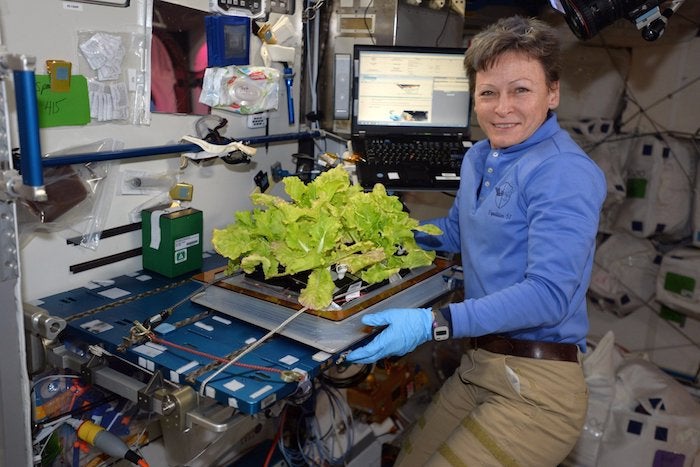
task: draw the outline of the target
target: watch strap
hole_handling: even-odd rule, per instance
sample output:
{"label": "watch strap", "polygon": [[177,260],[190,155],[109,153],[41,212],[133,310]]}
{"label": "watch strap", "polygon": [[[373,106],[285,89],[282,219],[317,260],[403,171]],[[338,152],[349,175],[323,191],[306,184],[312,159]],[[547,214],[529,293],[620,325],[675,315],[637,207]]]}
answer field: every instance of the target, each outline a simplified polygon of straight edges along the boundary
{"label": "watch strap", "polygon": [[449,339],[452,335],[452,331],[451,312],[449,307],[444,307],[444,308],[433,310],[433,341],[441,341]]}

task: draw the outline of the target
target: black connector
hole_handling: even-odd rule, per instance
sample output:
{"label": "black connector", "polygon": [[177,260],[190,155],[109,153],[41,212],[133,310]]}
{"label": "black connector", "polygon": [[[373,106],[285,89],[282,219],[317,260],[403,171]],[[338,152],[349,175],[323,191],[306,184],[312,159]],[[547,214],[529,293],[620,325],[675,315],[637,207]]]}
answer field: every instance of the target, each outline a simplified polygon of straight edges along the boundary
{"label": "black connector", "polygon": [[264,193],[270,186],[269,182],[269,178],[267,173],[261,170],[254,176],[254,180],[255,184],[259,187],[261,193]]}
{"label": "black connector", "polygon": [[282,167],[280,162],[275,162],[270,168],[271,173],[273,182],[277,183],[277,182],[281,181],[284,176],[283,174]]}

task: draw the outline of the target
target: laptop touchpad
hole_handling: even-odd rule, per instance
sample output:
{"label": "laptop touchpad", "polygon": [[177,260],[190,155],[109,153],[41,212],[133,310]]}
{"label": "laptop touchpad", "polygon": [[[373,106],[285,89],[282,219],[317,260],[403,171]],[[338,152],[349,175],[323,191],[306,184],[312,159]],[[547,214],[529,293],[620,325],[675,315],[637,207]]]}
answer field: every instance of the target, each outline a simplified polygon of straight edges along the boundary
{"label": "laptop touchpad", "polygon": [[429,170],[407,169],[403,171],[403,182],[409,186],[415,185],[416,186],[422,186],[426,184],[432,182]]}

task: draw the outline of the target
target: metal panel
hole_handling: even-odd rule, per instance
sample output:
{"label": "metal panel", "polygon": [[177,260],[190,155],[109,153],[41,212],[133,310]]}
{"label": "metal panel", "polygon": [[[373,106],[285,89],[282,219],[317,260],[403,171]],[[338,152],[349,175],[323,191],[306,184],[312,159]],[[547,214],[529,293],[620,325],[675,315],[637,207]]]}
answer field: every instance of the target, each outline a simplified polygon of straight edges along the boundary
{"label": "metal panel", "polygon": [[[24,336],[24,319],[21,305],[19,284],[20,276],[17,228],[16,207],[14,201],[0,201],[0,282],[0,313],[2,325],[0,327],[0,402],[0,466],[20,466],[31,465],[32,458],[31,451],[29,381],[26,365],[26,356]],[[9,173],[12,168],[9,137],[10,133],[7,106],[5,82],[0,80],[0,172],[0,176]]]}
{"label": "metal panel", "polygon": [[[2,325],[0,329],[0,364],[0,435],[0,466],[15,466],[30,465],[31,453],[29,407],[29,380],[25,364],[26,358],[23,327],[23,317],[19,299],[18,274],[13,277],[4,277],[0,284],[0,308],[2,315]],[[0,202],[0,234],[4,239],[16,237],[14,204]],[[12,276],[8,272],[17,271],[16,247],[2,243],[3,276]]]}
{"label": "metal panel", "polygon": [[451,8],[433,9],[400,3],[397,12],[396,33],[394,39],[394,45],[413,46],[458,47],[462,46],[462,37],[464,17]]}

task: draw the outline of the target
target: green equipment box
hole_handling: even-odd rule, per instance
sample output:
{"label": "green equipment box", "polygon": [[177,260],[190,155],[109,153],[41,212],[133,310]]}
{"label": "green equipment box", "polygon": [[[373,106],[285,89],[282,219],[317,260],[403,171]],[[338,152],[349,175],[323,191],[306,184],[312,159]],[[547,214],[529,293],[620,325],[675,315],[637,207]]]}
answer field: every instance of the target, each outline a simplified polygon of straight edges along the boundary
{"label": "green equipment box", "polygon": [[203,250],[202,242],[203,216],[202,211],[192,208],[171,208],[165,206],[161,207],[151,208],[142,211],[142,248],[143,268],[171,278],[201,269]]}

